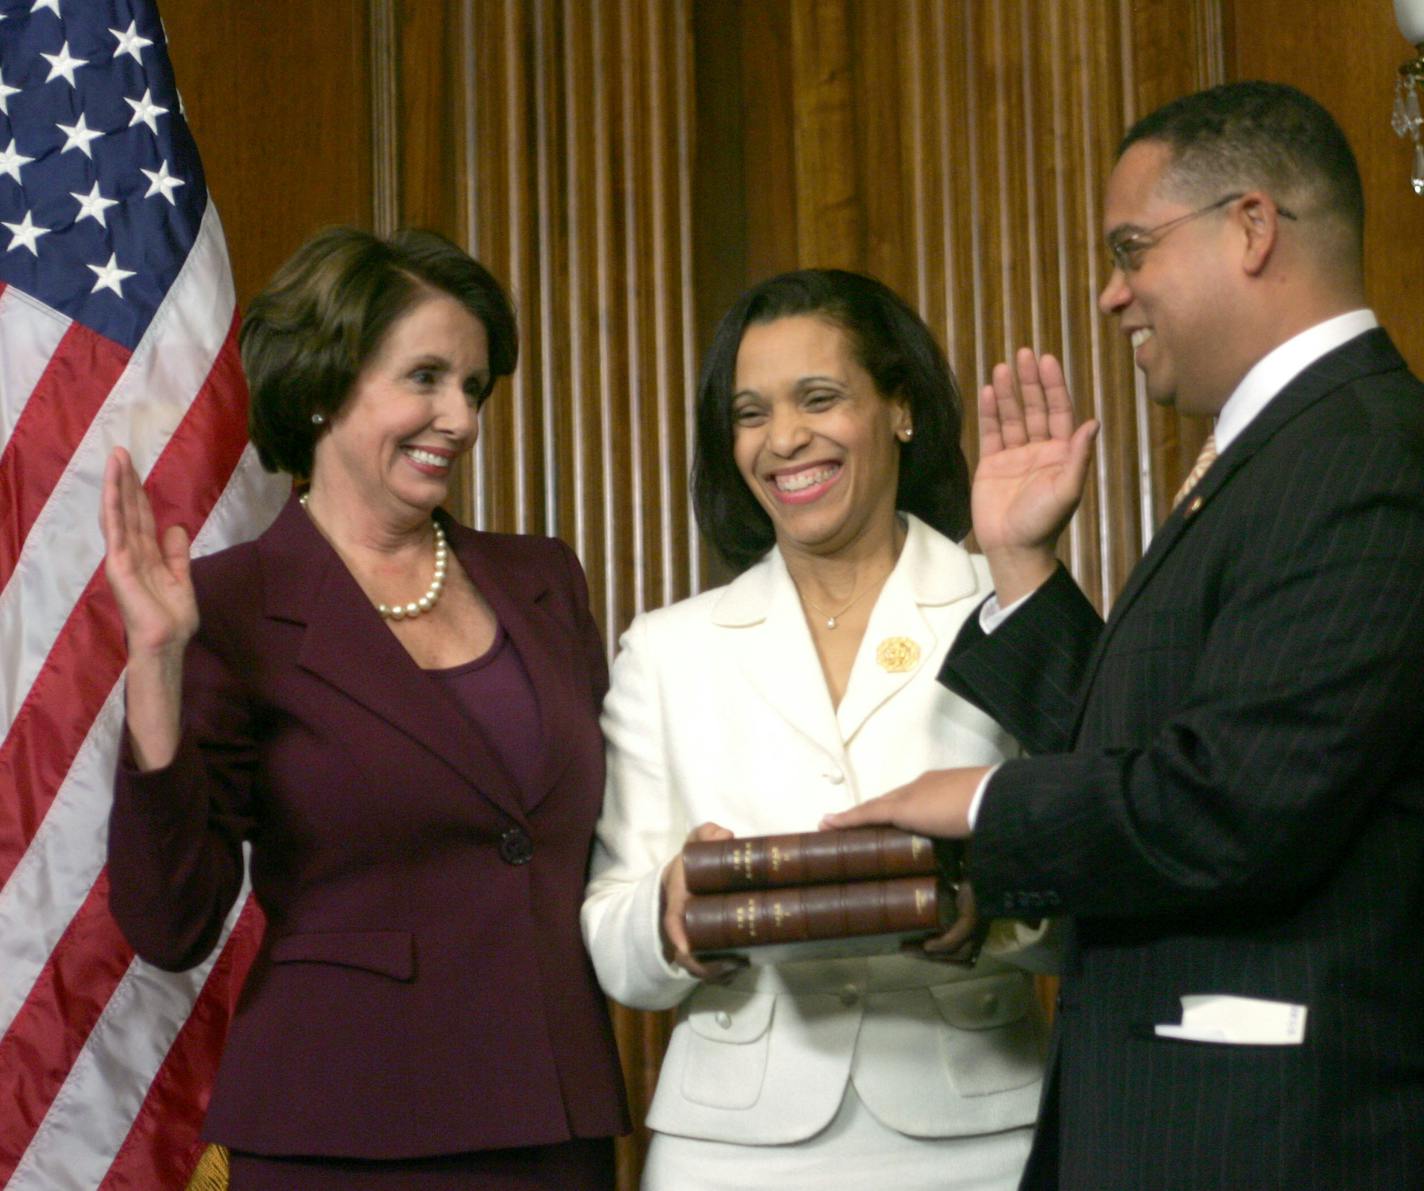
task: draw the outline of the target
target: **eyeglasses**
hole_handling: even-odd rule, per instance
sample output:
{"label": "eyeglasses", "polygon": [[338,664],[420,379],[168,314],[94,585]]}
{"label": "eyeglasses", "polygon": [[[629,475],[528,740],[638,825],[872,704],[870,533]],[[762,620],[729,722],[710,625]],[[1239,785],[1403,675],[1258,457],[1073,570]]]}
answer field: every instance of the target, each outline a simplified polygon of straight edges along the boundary
{"label": "eyeglasses", "polygon": [[[1157,245],[1171,230],[1178,226],[1223,207],[1242,198],[1245,192],[1236,192],[1225,196],[1209,204],[1146,230],[1129,234],[1109,241],[1107,247],[1116,268],[1125,273],[1131,273],[1140,268],[1146,252]],[[1294,221],[1298,217],[1283,206],[1277,205],[1276,210],[1281,217]]]}

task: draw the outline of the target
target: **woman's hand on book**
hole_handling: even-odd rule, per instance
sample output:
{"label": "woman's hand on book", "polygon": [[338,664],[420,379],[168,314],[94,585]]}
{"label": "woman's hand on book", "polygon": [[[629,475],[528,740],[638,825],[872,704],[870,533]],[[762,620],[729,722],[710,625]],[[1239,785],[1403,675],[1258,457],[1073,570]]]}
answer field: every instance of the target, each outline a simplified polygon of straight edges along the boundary
{"label": "woman's hand on book", "polygon": [[[661,885],[661,938],[665,959],[683,968],[695,977],[707,981],[724,978],[745,966],[745,962],[731,959],[702,963],[693,956],[688,942],[684,917],[689,894],[686,882],[681,850],[663,870]],[[707,822],[696,827],[688,836],[688,841],[707,842],[733,838],[733,832],[715,823]]]}
{"label": "woman's hand on book", "polygon": [[950,929],[943,934],[926,940],[917,948],[926,958],[970,966],[976,963],[991,924],[989,919],[981,919],[978,913],[972,887],[968,881],[961,881],[956,888],[957,917]]}

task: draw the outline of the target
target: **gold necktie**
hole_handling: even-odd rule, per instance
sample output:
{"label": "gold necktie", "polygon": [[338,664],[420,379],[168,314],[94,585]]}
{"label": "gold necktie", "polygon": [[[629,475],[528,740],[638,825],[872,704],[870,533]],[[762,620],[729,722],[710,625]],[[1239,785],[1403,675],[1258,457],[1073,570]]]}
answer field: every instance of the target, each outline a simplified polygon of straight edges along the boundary
{"label": "gold necktie", "polygon": [[1172,508],[1174,509],[1188,496],[1217,457],[1214,432],[1208,435],[1192,468],[1173,499]]}

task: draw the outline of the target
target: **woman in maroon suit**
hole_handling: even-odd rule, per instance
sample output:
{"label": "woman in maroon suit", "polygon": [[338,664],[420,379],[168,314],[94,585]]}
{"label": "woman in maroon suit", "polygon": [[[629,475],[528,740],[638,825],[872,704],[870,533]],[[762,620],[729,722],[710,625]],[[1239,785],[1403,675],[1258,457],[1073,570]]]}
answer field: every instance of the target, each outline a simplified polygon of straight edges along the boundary
{"label": "woman in maroon suit", "polygon": [[187,535],[175,525],[159,535],[138,478],[122,449],[109,462],[103,497],[106,573],[126,625],[128,749],[118,774],[109,850],[112,910],[139,955],[167,969],[189,968],[209,955],[242,884],[244,843],[267,930],[234,1018],[204,1133],[231,1148],[233,1188],[611,1188],[612,1138],[627,1122],[607,1011],[580,941],[578,914],[604,773],[597,712],[606,684],[605,660],[577,559],[557,540],[471,532],[440,510],[457,466],[475,443],[483,400],[516,362],[513,310],[494,278],[454,245],[431,233],[403,232],[387,242],[351,229],[330,229],[302,247],[251,306],[240,342],[252,393],[251,436],[265,467],[293,474],[300,490],[261,538],[190,564]]}

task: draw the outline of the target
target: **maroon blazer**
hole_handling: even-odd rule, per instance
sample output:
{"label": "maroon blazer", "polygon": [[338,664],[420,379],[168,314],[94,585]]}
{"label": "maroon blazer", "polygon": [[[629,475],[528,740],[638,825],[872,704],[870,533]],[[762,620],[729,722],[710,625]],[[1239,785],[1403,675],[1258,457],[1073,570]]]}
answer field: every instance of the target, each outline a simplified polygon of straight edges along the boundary
{"label": "maroon blazer", "polygon": [[172,766],[143,775],[121,764],[109,829],[110,905],[139,956],[169,970],[194,966],[210,953],[241,885],[245,841],[250,841],[252,889],[267,917],[267,933],[241,996],[211,1101],[204,1136],[255,1153],[395,1158],[606,1136],[626,1129],[626,1111],[609,1016],[581,941],[578,916],[605,771],[596,714],[607,683],[605,658],[575,555],[557,540],[474,532],[444,519],[452,550],[491,605],[524,662],[540,706],[542,761],[537,785],[522,797],[487,741],[411,659],[295,500],[261,538],[198,561],[193,568],[202,621],[185,661],[182,745]]}

